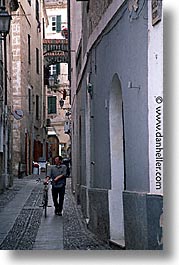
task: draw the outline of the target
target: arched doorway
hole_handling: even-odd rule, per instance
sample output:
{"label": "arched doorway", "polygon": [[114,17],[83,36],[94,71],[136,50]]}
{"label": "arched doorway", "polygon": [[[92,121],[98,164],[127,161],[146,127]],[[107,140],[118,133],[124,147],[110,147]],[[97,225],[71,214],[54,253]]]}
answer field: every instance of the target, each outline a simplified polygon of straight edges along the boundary
{"label": "arched doorway", "polygon": [[123,207],[123,202],[124,180],[124,148],[123,125],[123,111],[122,94],[121,83],[117,74],[113,76],[111,87],[109,105],[109,119],[110,137],[111,171],[111,190],[109,190],[109,206],[110,228],[110,239],[117,241],[122,241],[123,244],[124,236],[124,230]]}

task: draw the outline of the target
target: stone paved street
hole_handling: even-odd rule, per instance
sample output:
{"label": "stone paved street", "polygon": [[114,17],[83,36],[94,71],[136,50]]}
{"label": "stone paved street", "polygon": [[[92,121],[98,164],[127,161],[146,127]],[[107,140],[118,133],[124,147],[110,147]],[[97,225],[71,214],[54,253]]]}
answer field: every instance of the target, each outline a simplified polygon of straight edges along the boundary
{"label": "stone paved street", "polygon": [[104,250],[108,249],[109,250],[111,249],[108,245],[101,241],[92,233],[88,230],[85,223],[81,213],[80,209],[76,204],[73,196],[71,192],[70,183],[70,179],[67,179],[67,185],[65,201],[64,208],[64,249],[67,250]]}
{"label": "stone paved street", "polygon": [[1,222],[0,229],[0,249],[8,250],[34,250],[38,249],[59,250],[111,250],[110,246],[104,242],[99,240],[96,236],[87,229],[79,207],[76,204],[73,196],[71,192],[71,179],[67,178],[67,185],[64,206],[64,211],[63,216],[55,216],[51,196],[51,192],[49,192],[49,204],[47,218],[44,217],[43,208],[41,207],[42,199],[43,182],[37,181],[37,176],[29,176],[22,179],[15,179],[13,187],[7,190],[2,194],[0,194],[0,218]]}

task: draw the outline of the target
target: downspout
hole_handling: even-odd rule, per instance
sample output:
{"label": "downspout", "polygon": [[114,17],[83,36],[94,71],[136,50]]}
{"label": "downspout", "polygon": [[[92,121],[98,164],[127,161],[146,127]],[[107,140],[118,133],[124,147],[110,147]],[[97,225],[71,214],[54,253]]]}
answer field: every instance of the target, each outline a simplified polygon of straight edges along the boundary
{"label": "downspout", "polygon": [[70,100],[70,106],[71,104],[71,25],[70,10],[70,0],[67,0],[67,15],[68,31],[68,76],[69,84]]}

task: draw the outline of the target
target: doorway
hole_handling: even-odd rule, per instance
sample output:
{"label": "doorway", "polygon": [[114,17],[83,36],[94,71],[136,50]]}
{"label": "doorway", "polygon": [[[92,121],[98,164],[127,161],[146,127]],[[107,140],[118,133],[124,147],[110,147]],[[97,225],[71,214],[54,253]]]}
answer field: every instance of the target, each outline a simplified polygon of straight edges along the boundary
{"label": "doorway", "polygon": [[123,206],[123,202],[124,180],[124,138],[123,134],[124,130],[123,113],[123,105],[122,94],[121,83],[117,74],[116,73],[113,77],[111,86],[109,104],[109,118],[110,140],[110,151],[111,157],[110,161],[111,165],[111,190],[109,190],[109,207],[110,229],[110,240],[121,241],[118,243],[123,243],[124,239],[124,227]]}

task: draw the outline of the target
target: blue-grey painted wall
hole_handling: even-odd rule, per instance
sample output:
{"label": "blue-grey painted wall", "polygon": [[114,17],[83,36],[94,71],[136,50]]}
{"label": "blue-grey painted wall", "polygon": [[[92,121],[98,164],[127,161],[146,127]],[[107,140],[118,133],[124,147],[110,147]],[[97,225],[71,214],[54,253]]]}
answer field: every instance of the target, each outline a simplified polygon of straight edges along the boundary
{"label": "blue-grey painted wall", "polygon": [[[81,160],[78,164],[78,173],[79,197],[81,196],[82,211],[89,219],[89,227],[94,233],[99,234],[100,238],[111,239],[111,222],[121,222],[117,229],[121,229],[120,238],[125,240],[125,245],[126,249],[162,249],[162,197],[149,194],[149,147],[148,124],[148,77],[148,0],[142,0],[138,1],[139,6],[136,12],[130,11],[128,7],[129,1],[126,0],[91,49],[87,55],[88,57],[86,68],[84,70],[80,85],[77,92],[77,116],[81,118],[81,130],[77,132],[79,136],[78,149],[78,155]],[[122,182],[124,177],[120,172],[111,178],[111,156],[110,139],[115,133],[110,134],[110,124],[109,120],[113,114],[110,111],[110,92],[112,89],[112,82],[114,76],[119,78],[122,92],[124,123],[125,179],[124,192]],[[88,73],[90,73],[90,82],[93,86],[93,94],[90,102],[91,106],[90,131],[86,131],[87,113],[88,112],[86,103],[89,96],[87,92],[86,78]],[[91,176],[87,175],[87,167],[86,162],[94,162],[91,166]],[[116,183],[121,185],[119,193],[111,193],[120,187],[113,187],[117,178],[121,179]],[[123,199],[117,211],[115,207],[119,202],[120,192],[123,193]],[[90,150],[87,150],[87,137],[90,137]],[[90,151],[91,161],[87,161],[86,153]],[[114,218],[114,216],[120,217],[124,212],[124,219]],[[122,233],[124,227],[124,236]]]}
{"label": "blue-grey painted wall", "polygon": [[[148,119],[147,94],[148,89],[147,84],[147,66],[148,42],[147,19],[147,1],[140,1],[139,11],[130,13],[127,4],[121,8],[98,42],[93,49],[92,64],[92,81],[94,88],[93,97],[94,119],[93,117],[94,127],[94,142],[95,150],[94,154],[95,168],[95,172],[94,187],[110,188],[110,150],[109,127],[109,97],[112,79],[115,73],[118,74],[122,87],[124,114],[125,142],[125,149],[126,189],[133,191],[148,191],[149,187],[148,164],[148,127],[147,123]],[[134,87],[140,86],[140,88],[127,88],[130,81]]]}

